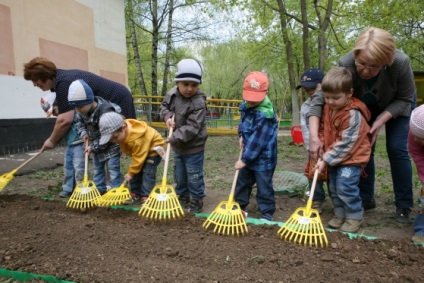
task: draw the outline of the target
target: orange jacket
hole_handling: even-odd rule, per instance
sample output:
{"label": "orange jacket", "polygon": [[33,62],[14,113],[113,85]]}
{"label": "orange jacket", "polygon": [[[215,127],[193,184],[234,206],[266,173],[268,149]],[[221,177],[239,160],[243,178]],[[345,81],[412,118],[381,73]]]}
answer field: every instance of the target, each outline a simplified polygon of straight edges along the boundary
{"label": "orange jacket", "polygon": [[370,119],[371,115],[366,105],[356,98],[352,97],[351,102],[342,109],[333,114],[327,103],[324,108],[324,113],[322,118],[323,124],[324,150],[323,160],[330,166],[355,164],[365,166],[369,160],[371,152],[371,141],[369,133],[370,127],[367,122]]}

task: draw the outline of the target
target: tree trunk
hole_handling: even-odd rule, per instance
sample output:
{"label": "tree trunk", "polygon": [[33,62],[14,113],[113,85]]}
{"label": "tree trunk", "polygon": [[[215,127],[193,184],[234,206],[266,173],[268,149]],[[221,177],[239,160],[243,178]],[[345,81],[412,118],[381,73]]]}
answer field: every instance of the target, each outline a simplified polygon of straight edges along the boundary
{"label": "tree trunk", "polygon": [[165,60],[164,64],[163,81],[162,89],[161,94],[164,97],[168,89],[168,79],[170,64],[170,56],[172,48],[172,26],[173,20],[174,4],[174,0],[170,0],[169,5],[168,23],[167,32],[166,43]]}
{"label": "tree trunk", "polygon": [[133,6],[132,0],[128,0],[128,8],[129,18],[128,22],[130,30],[131,35],[131,39],[136,67],[138,80],[141,93],[141,95],[147,95],[147,92],[146,87],[144,81],[141,65],[140,58],[137,41],[137,35],[134,23],[134,19]]}
{"label": "tree trunk", "polygon": [[283,36],[283,40],[286,46],[286,51],[288,70],[289,79],[291,92],[292,104],[292,125],[296,125],[300,124],[299,105],[298,98],[298,94],[296,90],[295,79],[295,74],[293,60],[293,51],[292,42],[289,37],[287,29],[286,12],[285,6],[282,0],[277,0],[279,8],[280,21],[282,34]]}

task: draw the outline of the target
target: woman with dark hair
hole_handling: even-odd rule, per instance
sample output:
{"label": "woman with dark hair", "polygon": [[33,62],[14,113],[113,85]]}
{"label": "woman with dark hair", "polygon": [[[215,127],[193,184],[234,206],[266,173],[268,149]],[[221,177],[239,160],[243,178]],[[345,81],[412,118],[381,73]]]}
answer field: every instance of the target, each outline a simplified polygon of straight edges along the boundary
{"label": "woman with dark hair", "polygon": [[68,93],[70,84],[74,81],[80,79],[84,80],[90,87],[93,91],[94,95],[101,97],[108,101],[115,103],[121,107],[121,114],[128,118],[136,119],[135,109],[131,93],[127,87],[118,83],[104,78],[92,73],[86,71],[74,69],[65,70],[63,69],[57,69],[54,63],[48,59],[41,57],[36,57],[24,65],[24,78],[33,82],[34,86],[38,87],[44,91],[49,91],[56,92],[56,101],[59,111],[53,131],[48,139],[44,143],[42,150],[54,148],[67,131],[72,123],[74,115],[74,107],[68,103]]}

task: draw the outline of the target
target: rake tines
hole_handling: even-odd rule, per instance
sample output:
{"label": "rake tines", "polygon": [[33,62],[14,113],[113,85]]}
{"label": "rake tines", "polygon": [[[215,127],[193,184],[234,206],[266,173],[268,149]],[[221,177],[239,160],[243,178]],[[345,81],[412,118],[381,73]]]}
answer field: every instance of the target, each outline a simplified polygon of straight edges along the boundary
{"label": "rake tines", "polygon": [[120,187],[111,189],[109,190],[101,197],[99,205],[104,206],[110,206],[123,204],[125,201],[131,198],[131,196],[128,188],[125,187],[125,181]]}
{"label": "rake tines", "polygon": [[164,189],[160,186],[157,186],[153,189],[145,203],[141,207],[139,213],[138,213],[141,217],[152,220],[167,220],[176,219],[184,216],[183,210],[176,194],[171,185],[167,185]]}
{"label": "rake tines", "polygon": [[326,235],[325,230],[322,224],[318,211],[314,209],[310,209],[309,213],[303,213],[306,212],[304,208],[298,208],[289,220],[279,229],[278,233],[281,239],[295,243],[301,245],[313,247],[324,247],[328,246],[328,241]]}
{"label": "rake tines", "polygon": [[68,207],[78,209],[85,209],[96,206],[100,203],[101,199],[101,195],[95,186],[93,182],[89,182],[85,184],[81,182],[77,184],[77,185],[69,199],[66,205]]}
{"label": "rake tines", "polygon": [[239,236],[243,235],[248,232],[248,230],[243,213],[238,203],[226,201],[222,201],[217,207],[209,216],[205,222],[203,223],[203,227],[207,230],[212,223],[214,226],[213,232],[217,234],[226,235],[235,235]]}
{"label": "rake tines", "polygon": [[315,171],[310,194],[307,202],[307,206],[303,208],[298,208],[292,215],[286,223],[279,229],[278,233],[282,239],[306,246],[323,247],[328,247],[328,242],[319,213],[316,209],[312,209],[312,201],[319,172],[317,168]]}

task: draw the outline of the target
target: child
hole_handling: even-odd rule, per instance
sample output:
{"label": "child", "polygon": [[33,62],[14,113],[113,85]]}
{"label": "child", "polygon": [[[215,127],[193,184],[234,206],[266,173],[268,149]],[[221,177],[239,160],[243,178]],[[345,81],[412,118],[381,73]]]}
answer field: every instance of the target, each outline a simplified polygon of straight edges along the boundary
{"label": "child", "polygon": [[107,192],[105,166],[107,167],[110,178],[110,185],[112,188],[119,187],[122,182],[122,178],[120,170],[120,146],[117,144],[108,143],[101,145],[99,144],[100,134],[98,123],[100,118],[104,113],[113,112],[120,112],[120,107],[107,101],[100,97],[94,95],[91,88],[82,80],[77,80],[72,82],[69,88],[68,97],[69,104],[75,107],[77,123],[76,125],[79,135],[85,143],[89,139],[91,143],[85,150],[89,155],[93,151],[94,171],[93,180],[101,195]]}
{"label": "child", "polygon": [[370,113],[365,104],[352,96],[353,92],[353,86],[352,75],[349,70],[343,67],[333,67],[324,78],[322,84],[322,91],[324,92],[325,102],[323,118],[324,153],[321,160],[317,162],[316,168],[321,172],[327,164],[329,168],[330,177],[329,182],[329,188],[330,194],[335,210],[335,216],[329,221],[328,226],[335,229],[339,229],[344,232],[354,233],[358,231],[363,218],[364,211],[358,185],[362,172],[370,157],[371,149],[370,137],[368,135],[370,128],[367,122],[370,117]]}
{"label": "child", "polygon": [[[295,88],[298,89],[303,88],[304,92],[307,94],[308,98],[301,106],[301,124],[302,134],[305,146],[309,152],[309,126],[308,115],[310,107],[311,101],[311,97],[316,91],[321,89],[321,83],[324,77],[323,71],[315,68],[311,68],[306,70],[301,77],[301,83]],[[315,190],[313,198],[312,208],[316,209],[320,213],[322,213],[322,206],[325,199],[325,193],[322,180],[318,180],[316,184]],[[309,179],[309,190],[312,184],[312,180],[313,172],[309,169],[314,167],[315,163],[310,157],[309,161],[305,169],[305,173]]]}
{"label": "child", "polygon": [[256,198],[258,206],[262,219],[272,221],[273,215],[275,211],[275,199],[272,179],[277,162],[277,142],[278,124],[274,110],[270,100],[267,96],[268,84],[268,79],[265,73],[257,72],[250,72],[245,79],[242,94],[244,101],[240,106],[241,117],[238,130],[240,149],[243,150],[241,159],[235,163],[235,169],[240,170],[237,181],[235,191],[235,199],[239,204],[243,211],[246,209],[255,183],[257,184],[257,191]]}
{"label": "child", "polygon": [[[175,78],[176,86],[171,89],[167,94],[160,107],[160,113],[161,117],[166,123],[167,129],[174,128],[172,136],[166,139],[166,142],[171,144],[174,152],[174,176],[176,184],[176,192],[179,196],[179,200],[184,209],[189,213],[197,213],[202,211],[203,207],[203,199],[205,196],[205,186],[203,168],[205,143],[208,137],[206,123],[205,119],[207,110],[206,105],[206,96],[199,88],[202,78],[202,68],[198,62],[192,59],[183,59],[177,65],[177,70]],[[175,121],[172,123],[172,116],[175,116]]]}
{"label": "child", "polygon": [[[84,152],[84,145],[82,139],[78,138],[78,133],[76,127],[76,115],[74,115],[74,120],[66,134],[64,136],[67,146],[65,151],[64,164],[64,177],[62,185],[62,190],[59,194],[60,198],[65,198],[70,197],[76,185],[77,181],[83,180],[84,174],[85,165]],[[42,98],[41,102],[43,110],[47,113],[47,117],[54,116],[58,116],[59,112],[55,100],[55,94],[53,93],[48,94],[53,96],[50,101]],[[51,103],[52,100],[55,103]]]}
{"label": "child", "polygon": [[418,176],[421,182],[421,191],[420,198],[418,202],[418,208],[417,213],[415,217],[414,224],[414,235],[412,238],[413,243],[424,245],[424,105],[422,105],[417,108],[413,110],[411,115],[410,122],[410,131],[408,137],[408,143],[409,151],[412,157],[417,169]]}
{"label": "child", "polygon": [[124,177],[125,181],[130,182],[131,198],[125,204],[134,204],[140,202],[144,204],[148,197],[156,182],[156,177],[157,167],[162,159],[156,150],[163,149],[165,142],[161,135],[155,129],[148,126],[145,122],[132,119],[125,119],[120,114],[113,112],[103,114],[100,118],[99,127],[101,135],[99,145],[107,144],[109,142],[119,144],[123,152],[132,158],[131,164],[129,165],[127,174]]}

